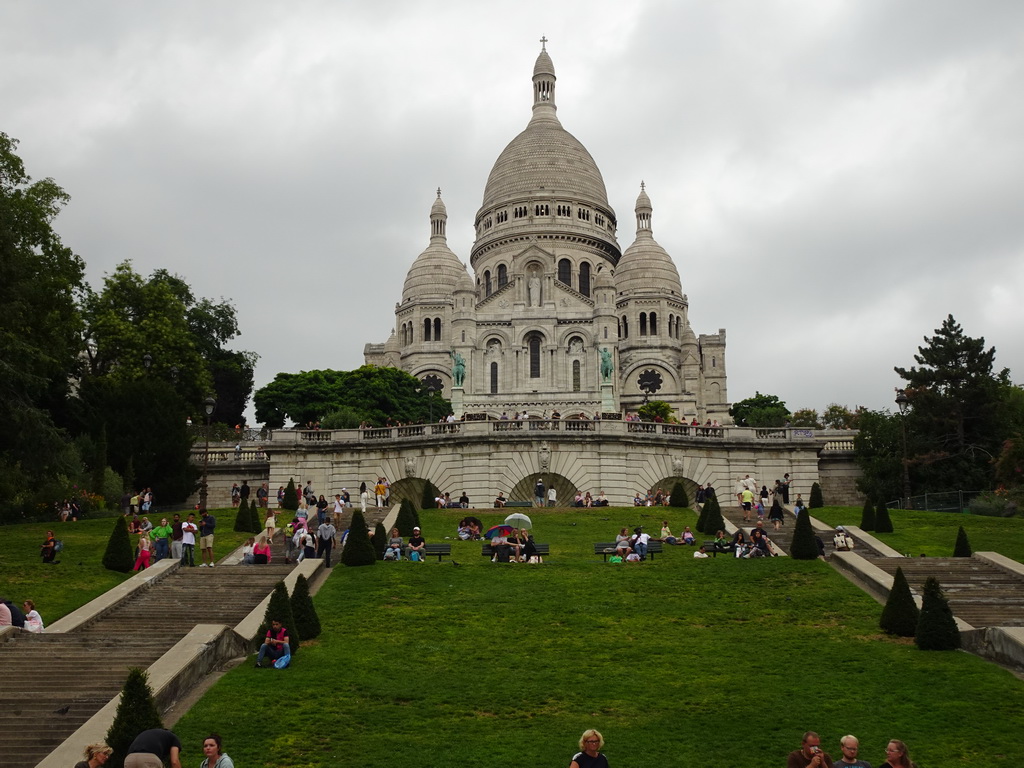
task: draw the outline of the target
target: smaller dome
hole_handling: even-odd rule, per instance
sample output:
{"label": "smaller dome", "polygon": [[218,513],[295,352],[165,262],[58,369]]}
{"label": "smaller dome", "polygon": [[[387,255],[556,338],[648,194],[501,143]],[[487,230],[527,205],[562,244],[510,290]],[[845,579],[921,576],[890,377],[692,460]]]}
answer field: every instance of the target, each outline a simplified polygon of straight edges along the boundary
{"label": "smaller dome", "polygon": [[624,252],[616,268],[615,281],[617,292],[621,294],[644,295],[668,294],[682,297],[681,282],[676,266],[667,252],[654,240],[651,225],[652,205],[642,183],[636,205],[637,233],[635,241]]}
{"label": "smaller dome", "polygon": [[533,74],[535,76],[543,74],[555,76],[555,72],[553,62],[546,50],[547,49],[542,49],[541,53],[539,54],[534,67]]}
{"label": "smaller dome", "polygon": [[430,214],[431,228],[430,244],[416,259],[408,271],[403,290],[402,304],[412,300],[451,298],[455,287],[463,277],[469,279],[465,266],[449,248],[446,241],[445,228],[447,216],[446,209],[438,191],[438,195],[432,206]]}
{"label": "smaller dome", "polygon": [[601,264],[597,269],[597,273],[595,279],[595,288],[614,288],[615,282],[612,269],[609,268]]}
{"label": "smaller dome", "polygon": [[447,217],[446,207],[441,198],[441,189],[437,188],[437,198],[434,202],[431,208],[431,216],[438,215]]}
{"label": "smaller dome", "polygon": [[456,284],[455,289],[456,292],[465,292],[474,293],[475,289],[472,278],[469,275],[467,271],[463,268],[463,273]]}

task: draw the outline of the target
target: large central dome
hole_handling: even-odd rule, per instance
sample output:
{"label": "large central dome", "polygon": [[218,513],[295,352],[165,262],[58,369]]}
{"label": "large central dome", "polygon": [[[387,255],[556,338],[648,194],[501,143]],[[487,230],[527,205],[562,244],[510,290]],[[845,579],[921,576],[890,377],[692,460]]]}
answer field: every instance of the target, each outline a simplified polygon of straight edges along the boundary
{"label": "large central dome", "polygon": [[557,117],[554,96],[555,77],[553,64],[547,52],[542,50],[534,68],[534,95],[533,116],[527,127],[506,146],[492,168],[484,191],[482,210],[507,201],[522,200],[538,193],[570,198],[609,208],[604,181],[594,160],[583,144],[562,127]]}

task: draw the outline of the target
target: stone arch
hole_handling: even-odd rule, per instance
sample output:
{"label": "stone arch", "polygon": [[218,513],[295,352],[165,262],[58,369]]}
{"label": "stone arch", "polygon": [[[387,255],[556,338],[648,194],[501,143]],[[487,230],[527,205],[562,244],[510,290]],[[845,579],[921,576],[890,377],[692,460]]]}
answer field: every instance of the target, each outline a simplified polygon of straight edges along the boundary
{"label": "stone arch", "polygon": [[[433,484],[429,480],[417,477],[406,477],[391,483],[389,500],[391,508],[397,508],[403,500],[408,499],[417,509],[421,508],[424,489],[429,484]],[[358,506],[357,493],[353,498],[354,506]]]}
{"label": "stone arch", "polygon": [[512,344],[512,339],[508,333],[503,330],[495,329],[487,329],[485,333],[480,336],[480,349],[485,350],[492,339],[496,339],[500,342],[503,349],[509,348]]}
{"label": "stone arch", "polygon": [[569,479],[560,474],[548,471],[533,473],[522,478],[516,482],[507,497],[516,501],[534,501],[534,489],[538,479],[542,479],[546,489],[553,483],[557,493],[557,507],[567,507],[571,505],[571,501],[578,489]]}
{"label": "stone arch", "polygon": [[699,484],[695,481],[687,477],[676,475],[673,475],[661,478],[658,482],[654,483],[651,488],[646,490],[650,493],[655,493],[660,487],[666,495],[670,495],[674,486],[677,482],[682,483],[690,504],[690,509],[694,508],[696,493]]}
{"label": "stone arch", "polygon": [[589,330],[585,330],[577,326],[567,326],[559,334],[555,345],[563,349],[568,349],[569,341],[573,336],[578,336],[582,341],[584,346],[584,350],[591,349],[594,342],[592,334]]}

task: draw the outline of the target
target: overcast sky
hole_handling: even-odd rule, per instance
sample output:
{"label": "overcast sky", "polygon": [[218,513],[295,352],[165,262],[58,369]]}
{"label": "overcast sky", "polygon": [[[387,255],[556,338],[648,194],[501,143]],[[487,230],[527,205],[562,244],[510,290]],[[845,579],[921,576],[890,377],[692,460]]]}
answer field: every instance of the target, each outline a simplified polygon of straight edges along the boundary
{"label": "overcast sky", "polygon": [[1024,381],[1024,7],[1020,0],[825,0],[474,2],[215,2],[192,0],[158,3],[6,0],[0,7],[0,129],[21,141],[19,152],[33,178],[54,177],[73,197],[56,228],[85,262],[92,285],[126,258],[144,275],[162,267],[185,277],[198,295],[230,300],[238,308],[242,334],[234,346],[258,352],[257,388],[282,371],[359,367],[364,343],[387,340],[407,269],[429,241],[429,208],[440,186],[449,212],[448,245],[468,262],[474,219],[492,163],[530,118],[532,68],[545,34],[558,78],[557,101],[561,123],[589,149],[603,174],[624,250],[635,238],[634,202],[643,179],[654,205],[653,234],[678,265],[695,333],[726,331],[729,399],[737,401],[760,391],[779,395],[792,409],[840,404],[888,408],[899,380],[891,368],[911,365],[917,347],[951,312],[971,336],[983,336],[1017,383]]}

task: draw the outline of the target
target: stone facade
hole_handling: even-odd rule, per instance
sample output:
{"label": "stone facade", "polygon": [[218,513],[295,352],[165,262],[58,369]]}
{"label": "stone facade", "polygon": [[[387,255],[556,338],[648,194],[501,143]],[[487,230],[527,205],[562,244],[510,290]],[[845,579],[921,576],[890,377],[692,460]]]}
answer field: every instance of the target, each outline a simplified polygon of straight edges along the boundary
{"label": "stone facade", "polygon": [[493,166],[474,222],[476,237],[469,260],[474,276],[446,244],[447,211],[439,190],[430,212],[430,242],[409,268],[391,337],[385,343],[365,345],[365,363],[402,368],[450,398],[457,416],[496,418],[524,411],[533,416],[634,412],[648,397],[669,402],[680,419],[728,421],[724,331],[696,336],[689,322],[689,303],[673,260],[653,238],[651,201],[642,183],[636,203],[636,239],[624,252],[616,241],[617,217],[610,205],[601,173],[587,149],[561,126],[556,114],[554,65],[543,49],[534,65],[532,117],[525,129],[506,146]]}

